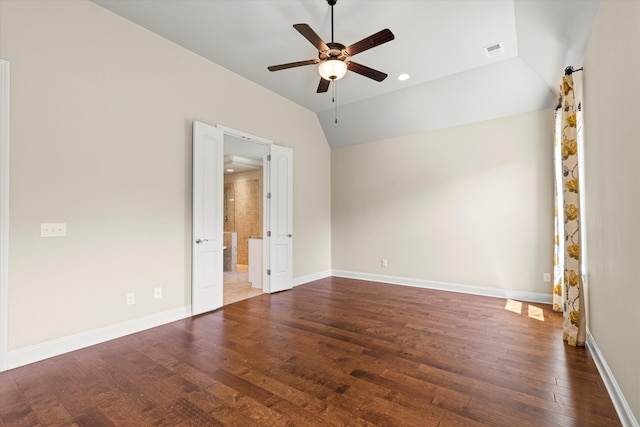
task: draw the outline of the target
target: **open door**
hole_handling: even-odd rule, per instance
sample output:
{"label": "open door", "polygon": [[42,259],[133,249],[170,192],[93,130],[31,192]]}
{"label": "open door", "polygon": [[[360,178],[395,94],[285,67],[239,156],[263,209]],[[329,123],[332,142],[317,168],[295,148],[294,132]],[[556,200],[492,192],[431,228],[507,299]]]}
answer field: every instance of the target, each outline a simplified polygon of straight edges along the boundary
{"label": "open door", "polygon": [[267,197],[268,213],[268,221],[267,242],[269,256],[266,265],[270,293],[278,292],[292,288],[292,253],[293,235],[292,212],[292,149],[272,144],[270,148],[270,155],[268,159],[268,193]]}
{"label": "open door", "polygon": [[223,231],[224,209],[224,134],[265,145],[266,152],[266,163],[264,169],[265,197],[263,201],[264,214],[263,263],[263,291],[272,293],[292,289],[292,245],[293,241],[292,206],[292,149],[276,145],[268,140],[218,125],[214,127],[194,120],[193,129],[193,186],[192,263],[192,314],[195,315],[220,308],[223,304]]}
{"label": "open door", "polygon": [[193,125],[193,173],[192,252],[192,316],[220,308],[223,304],[223,158],[223,142],[224,132],[220,129],[194,120]]}

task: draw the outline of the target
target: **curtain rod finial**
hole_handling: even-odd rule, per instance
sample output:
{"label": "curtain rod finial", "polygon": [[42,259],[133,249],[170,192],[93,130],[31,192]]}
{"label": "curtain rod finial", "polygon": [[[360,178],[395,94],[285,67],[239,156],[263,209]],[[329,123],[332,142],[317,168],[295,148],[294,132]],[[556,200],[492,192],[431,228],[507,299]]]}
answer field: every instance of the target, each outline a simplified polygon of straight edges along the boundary
{"label": "curtain rod finial", "polygon": [[565,68],[565,75],[569,75],[568,76],[572,75],[572,73],[580,71],[584,70],[583,69],[582,67],[578,69],[574,69],[573,66],[569,66]]}

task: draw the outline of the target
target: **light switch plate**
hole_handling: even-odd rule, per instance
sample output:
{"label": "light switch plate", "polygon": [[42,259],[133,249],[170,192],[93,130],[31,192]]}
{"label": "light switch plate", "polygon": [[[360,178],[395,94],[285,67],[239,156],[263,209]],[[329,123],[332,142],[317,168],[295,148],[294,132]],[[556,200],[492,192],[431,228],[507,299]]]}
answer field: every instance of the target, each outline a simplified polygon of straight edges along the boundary
{"label": "light switch plate", "polygon": [[66,223],[41,223],[41,237],[62,237],[66,236]]}

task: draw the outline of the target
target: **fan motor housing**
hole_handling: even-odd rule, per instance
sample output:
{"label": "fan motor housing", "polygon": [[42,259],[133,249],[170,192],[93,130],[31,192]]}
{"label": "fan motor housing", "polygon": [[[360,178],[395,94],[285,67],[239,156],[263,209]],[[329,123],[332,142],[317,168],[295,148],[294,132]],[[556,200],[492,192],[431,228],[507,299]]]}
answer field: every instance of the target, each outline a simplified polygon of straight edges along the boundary
{"label": "fan motor housing", "polygon": [[329,49],[319,52],[319,57],[321,60],[332,59],[345,60],[348,56],[347,51],[346,53],[346,48],[343,44],[330,42],[332,43],[325,43]]}

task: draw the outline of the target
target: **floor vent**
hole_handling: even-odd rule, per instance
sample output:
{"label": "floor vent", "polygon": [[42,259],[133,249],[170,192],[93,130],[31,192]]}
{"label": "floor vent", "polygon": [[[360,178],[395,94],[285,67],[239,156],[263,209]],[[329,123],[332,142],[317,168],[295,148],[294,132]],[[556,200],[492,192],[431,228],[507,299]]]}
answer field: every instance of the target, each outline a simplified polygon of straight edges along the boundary
{"label": "floor vent", "polygon": [[504,53],[504,47],[503,42],[498,42],[498,43],[485,47],[484,50],[487,57],[493,57]]}

